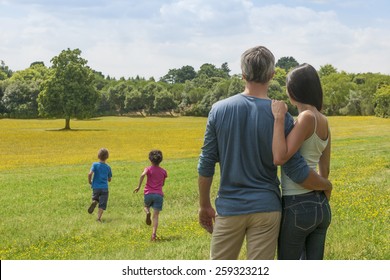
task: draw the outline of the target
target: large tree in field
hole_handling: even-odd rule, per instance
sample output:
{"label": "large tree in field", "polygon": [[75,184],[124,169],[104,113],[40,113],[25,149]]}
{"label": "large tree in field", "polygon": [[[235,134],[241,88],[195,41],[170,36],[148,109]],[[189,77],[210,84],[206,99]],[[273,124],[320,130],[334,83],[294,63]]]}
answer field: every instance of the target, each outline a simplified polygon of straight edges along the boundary
{"label": "large tree in field", "polygon": [[71,49],[63,50],[59,55],[51,59],[52,65],[51,72],[48,78],[43,85],[43,89],[38,97],[39,114],[46,117],[65,118],[65,129],[70,129],[70,118],[84,118],[92,116],[97,102],[98,94],[94,86],[94,73],[87,65],[87,60],[80,57],[81,51],[78,49],[70,50]]}

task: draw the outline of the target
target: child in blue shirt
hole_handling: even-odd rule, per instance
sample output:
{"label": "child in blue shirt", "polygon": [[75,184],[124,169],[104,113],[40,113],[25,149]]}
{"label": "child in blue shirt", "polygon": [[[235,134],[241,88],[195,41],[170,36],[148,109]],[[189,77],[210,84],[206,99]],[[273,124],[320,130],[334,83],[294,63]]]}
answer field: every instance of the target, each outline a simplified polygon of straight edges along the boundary
{"label": "child in blue shirt", "polygon": [[98,203],[99,205],[97,221],[101,222],[101,218],[104,210],[106,210],[108,198],[109,191],[108,190],[108,182],[111,182],[112,172],[110,166],[106,162],[109,156],[108,150],[104,148],[101,148],[98,153],[99,162],[93,162],[92,166],[88,175],[88,181],[92,188],[92,203],[88,209],[88,213],[92,214]]}

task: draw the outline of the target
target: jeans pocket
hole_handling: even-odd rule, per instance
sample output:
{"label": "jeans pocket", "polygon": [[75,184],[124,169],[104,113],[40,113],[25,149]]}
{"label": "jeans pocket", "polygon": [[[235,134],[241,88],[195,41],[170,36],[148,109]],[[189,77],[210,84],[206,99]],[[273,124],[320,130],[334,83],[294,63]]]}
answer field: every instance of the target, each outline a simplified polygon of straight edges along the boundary
{"label": "jeans pocket", "polygon": [[332,219],[332,215],[331,208],[328,202],[326,202],[325,205],[324,209],[325,207],[324,219],[326,216],[329,226],[330,224]]}
{"label": "jeans pocket", "polygon": [[298,209],[293,210],[295,221],[295,227],[299,229],[307,231],[313,228],[317,225],[317,207],[312,205],[309,207],[305,207],[304,208],[302,204],[301,207]]}

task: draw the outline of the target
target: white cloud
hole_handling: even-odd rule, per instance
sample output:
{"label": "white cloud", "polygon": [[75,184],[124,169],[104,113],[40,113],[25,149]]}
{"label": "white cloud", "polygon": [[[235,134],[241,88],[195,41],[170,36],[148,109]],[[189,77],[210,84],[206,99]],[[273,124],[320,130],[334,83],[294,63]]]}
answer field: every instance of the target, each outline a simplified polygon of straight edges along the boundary
{"label": "white cloud", "polygon": [[251,25],[253,30],[253,34],[257,34],[257,38],[262,38],[263,44],[268,45],[277,57],[286,56],[293,56],[301,63],[306,62],[312,64],[317,68],[328,63],[335,65],[339,70],[343,70],[351,72],[369,72],[367,71],[390,73],[390,68],[388,64],[375,62],[390,58],[388,51],[390,42],[389,37],[390,34],[389,29],[367,28],[352,28],[347,26],[341,22],[336,12],[332,11],[322,12],[318,12],[308,8],[302,7],[288,7],[281,5],[273,5],[271,6],[255,8],[251,14]]}
{"label": "white cloud", "polygon": [[[197,69],[204,63],[212,63],[218,66],[227,61],[233,73],[239,73],[239,59],[242,52],[255,45],[261,44],[271,48],[277,59],[283,56],[293,56],[300,62],[307,62],[316,67],[329,63],[341,70],[352,72],[380,72],[390,74],[390,56],[388,51],[390,46],[390,21],[384,17],[379,22],[372,20],[366,22],[377,22],[375,26],[367,25],[363,22],[359,25],[349,26],[338,9],[317,9],[305,4],[312,1],[296,1],[299,5],[268,4],[262,6],[258,1],[242,0],[211,1],[201,0],[159,1],[125,1],[121,0],[107,1],[22,1],[0,2],[0,37],[2,41],[0,45],[0,57],[12,70],[26,69],[33,61],[44,61],[48,66],[51,58],[67,48],[79,48],[91,67],[108,75],[118,77],[141,76],[158,78],[167,73],[169,69],[189,65]],[[328,7],[332,1],[322,1],[319,5]]]}

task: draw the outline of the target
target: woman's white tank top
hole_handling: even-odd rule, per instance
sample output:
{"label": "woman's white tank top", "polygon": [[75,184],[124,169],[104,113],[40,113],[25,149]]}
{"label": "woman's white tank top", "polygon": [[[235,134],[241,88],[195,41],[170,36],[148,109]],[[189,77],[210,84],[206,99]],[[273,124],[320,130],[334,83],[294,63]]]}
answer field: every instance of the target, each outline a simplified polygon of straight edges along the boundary
{"label": "woman's white tank top", "polygon": [[[307,139],[303,143],[299,151],[306,161],[309,167],[317,171],[317,166],[320,158],[328,143],[329,137],[329,132],[327,139],[323,140],[316,134],[317,122],[316,116],[314,114],[315,120],[315,128],[313,134]],[[313,190],[306,189],[298,184],[294,182],[284,173],[282,168],[281,176],[282,192],[282,196],[289,195],[295,195],[307,193]]]}

